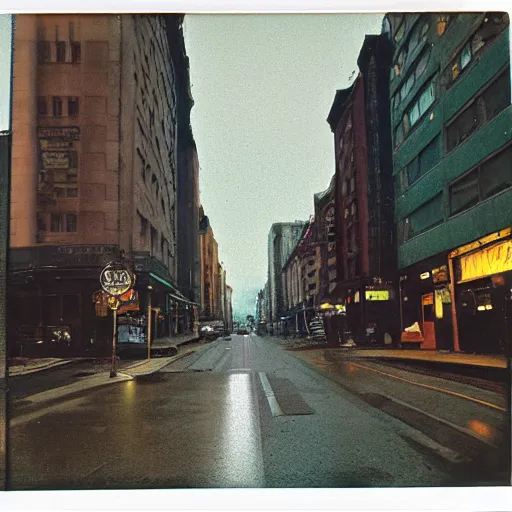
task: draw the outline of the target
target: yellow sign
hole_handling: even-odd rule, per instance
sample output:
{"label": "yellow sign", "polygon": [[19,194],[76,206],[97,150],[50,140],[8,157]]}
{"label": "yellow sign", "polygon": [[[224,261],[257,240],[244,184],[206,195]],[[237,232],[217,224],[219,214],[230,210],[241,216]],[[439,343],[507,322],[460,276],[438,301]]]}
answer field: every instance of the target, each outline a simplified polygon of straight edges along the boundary
{"label": "yellow sign", "polygon": [[366,290],[365,295],[366,300],[369,301],[385,301],[389,300],[390,297],[389,290]]}
{"label": "yellow sign", "polygon": [[485,248],[477,252],[460,257],[460,278],[457,283],[462,283],[478,279],[484,277],[512,270],[512,239],[507,241]]}

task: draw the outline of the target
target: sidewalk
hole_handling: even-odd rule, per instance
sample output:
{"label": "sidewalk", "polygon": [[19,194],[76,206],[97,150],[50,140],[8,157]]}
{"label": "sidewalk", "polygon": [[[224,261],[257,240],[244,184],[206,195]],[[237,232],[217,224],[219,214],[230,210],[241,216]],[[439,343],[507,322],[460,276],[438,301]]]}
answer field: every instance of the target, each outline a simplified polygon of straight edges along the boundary
{"label": "sidewalk", "polygon": [[270,338],[284,346],[289,350],[324,349],[326,359],[355,359],[366,358],[394,360],[403,360],[429,362],[437,364],[452,364],[484,368],[499,369],[507,369],[507,358],[505,355],[485,354],[472,354],[457,352],[448,352],[431,350],[411,349],[357,348],[342,348],[328,347],[324,344],[316,344],[303,338],[296,338],[296,339],[274,336]]}
{"label": "sidewalk", "polygon": [[11,376],[24,375],[44,370],[51,368],[69,364],[81,359],[44,358],[30,359],[14,358],[9,360],[8,375]]}
{"label": "sidewalk", "polygon": [[409,360],[420,361],[444,364],[453,364],[501,369],[507,369],[507,358],[503,355],[470,354],[464,353],[448,353],[437,351],[428,350],[394,349],[362,349],[354,348],[350,349],[336,348],[332,348],[325,351],[326,358],[342,359],[363,358],[373,358],[393,360]]}
{"label": "sidewalk", "polygon": [[[13,376],[25,375],[44,370],[69,364],[86,359],[107,359],[91,357],[89,358],[13,358],[9,359],[8,368],[8,376],[15,377]],[[156,339],[151,345],[153,350],[174,348],[174,355],[179,354],[179,347],[184,344],[199,340],[199,335],[192,333],[185,334],[169,337]],[[157,359],[169,359],[169,357]],[[147,350],[142,347],[141,350]]]}

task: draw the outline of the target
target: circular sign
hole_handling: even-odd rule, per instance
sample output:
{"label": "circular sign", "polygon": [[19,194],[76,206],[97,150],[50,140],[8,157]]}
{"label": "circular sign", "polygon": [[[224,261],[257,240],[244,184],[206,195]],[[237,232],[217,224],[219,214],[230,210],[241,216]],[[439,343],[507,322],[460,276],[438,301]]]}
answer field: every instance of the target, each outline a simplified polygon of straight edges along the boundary
{"label": "circular sign", "polygon": [[100,283],[102,288],[110,295],[116,297],[121,295],[128,291],[134,285],[134,277],[130,270],[127,269],[124,265],[117,263],[111,263],[102,270],[100,276]]}

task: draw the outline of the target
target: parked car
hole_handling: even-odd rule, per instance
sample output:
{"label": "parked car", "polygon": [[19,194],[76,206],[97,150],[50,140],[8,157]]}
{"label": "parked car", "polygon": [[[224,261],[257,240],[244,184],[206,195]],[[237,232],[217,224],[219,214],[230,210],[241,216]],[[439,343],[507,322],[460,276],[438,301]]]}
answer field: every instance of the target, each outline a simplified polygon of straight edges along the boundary
{"label": "parked car", "polygon": [[236,332],[236,334],[241,335],[248,335],[249,333],[247,329],[238,329]]}

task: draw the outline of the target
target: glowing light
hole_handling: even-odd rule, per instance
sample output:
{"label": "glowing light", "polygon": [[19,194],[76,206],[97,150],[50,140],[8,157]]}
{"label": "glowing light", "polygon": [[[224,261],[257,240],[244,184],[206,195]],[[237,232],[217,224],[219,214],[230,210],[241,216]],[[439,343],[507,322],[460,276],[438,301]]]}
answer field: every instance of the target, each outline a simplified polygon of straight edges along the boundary
{"label": "glowing light", "polygon": [[487,424],[479,420],[470,420],[468,423],[469,428],[475,433],[481,437],[489,440],[495,438],[495,433],[493,428]]}
{"label": "glowing light", "polygon": [[390,296],[389,290],[367,290],[365,293],[366,300],[371,301],[384,301],[389,300]]}
{"label": "glowing light", "polygon": [[492,310],[493,308],[493,306],[489,304],[485,306],[485,309],[488,310]]}
{"label": "glowing light", "polygon": [[425,272],[421,274],[420,273],[420,278],[421,280],[425,280],[429,278],[430,276],[430,272]]}
{"label": "glowing light", "polygon": [[477,309],[479,311],[484,311],[486,308],[486,306],[480,305],[482,306],[478,306]]}
{"label": "glowing light", "polygon": [[329,303],[324,303],[320,305],[320,309],[331,309],[334,307]]}

